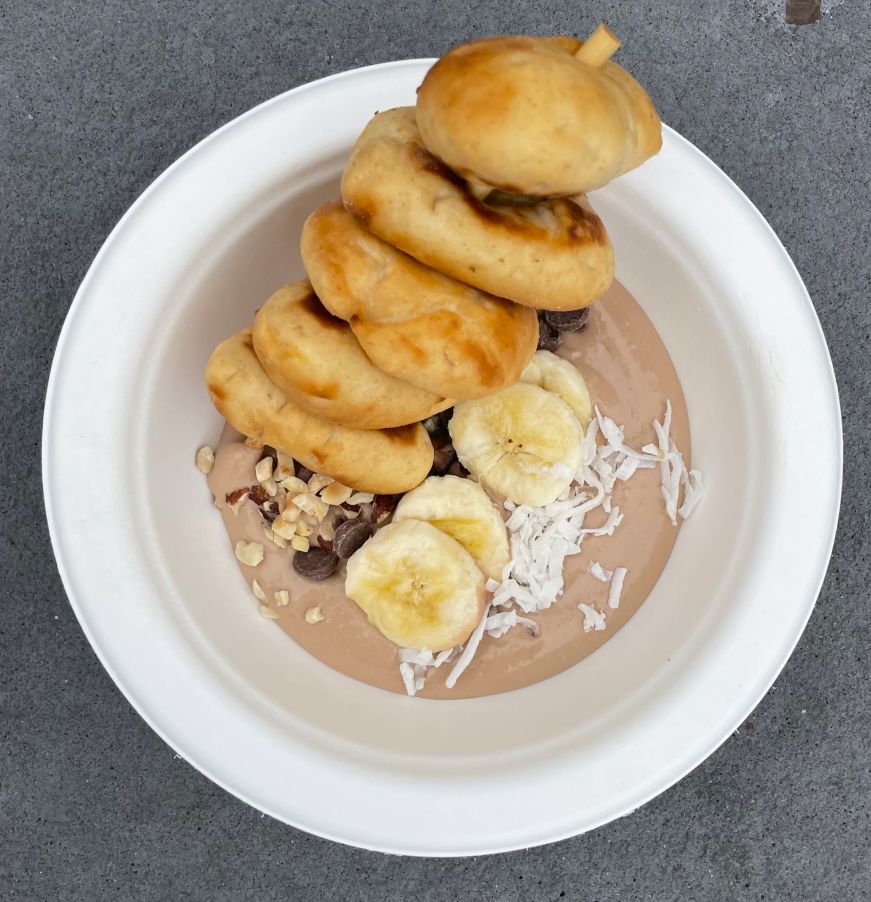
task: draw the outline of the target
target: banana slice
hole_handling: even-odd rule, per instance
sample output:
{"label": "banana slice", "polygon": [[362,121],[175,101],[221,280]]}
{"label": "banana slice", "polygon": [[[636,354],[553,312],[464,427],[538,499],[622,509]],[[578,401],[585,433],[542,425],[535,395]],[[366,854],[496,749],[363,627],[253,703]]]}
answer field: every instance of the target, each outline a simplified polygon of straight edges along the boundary
{"label": "banana slice", "polygon": [[589,391],[581,373],[571,362],[547,350],[538,350],[520,376],[522,382],[533,384],[557,395],[569,405],[580,423],[581,428],[585,430],[594,415]]}
{"label": "banana slice", "polygon": [[437,651],[448,649],[465,642],[483,615],[485,579],[469,552],[453,538],[427,522],[409,519],[383,527],[350,558],[347,565],[345,587],[346,595],[357,603],[380,632],[399,646]]}
{"label": "banana slice", "polygon": [[456,540],[470,553],[486,577],[500,580],[503,569],[510,559],[507,531],[502,517],[488,495],[480,485],[468,479],[448,475],[430,477],[402,498],[393,514],[393,522],[414,519],[428,522]]}
{"label": "banana slice", "polygon": [[458,458],[475,478],[487,488],[519,504],[541,506],[554,501],[571,483],[580,465],[582,433],[578,420],[567,403],[556,395],[537,386],[523,382],[485,398],[458,404],[448,425]]}

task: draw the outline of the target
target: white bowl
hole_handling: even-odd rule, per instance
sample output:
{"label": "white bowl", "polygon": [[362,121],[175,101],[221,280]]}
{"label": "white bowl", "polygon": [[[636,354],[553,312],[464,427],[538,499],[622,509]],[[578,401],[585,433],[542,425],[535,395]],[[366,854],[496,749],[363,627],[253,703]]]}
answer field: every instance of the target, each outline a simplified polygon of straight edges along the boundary
{"label": "white bowl", "polygon": [[75,612],[101,661],[135,708],[170,745],[211,779],[264,812],[310,832],[368,848],[422,855],[467,855],[535,845],[579,833],[631,811],[672,784],[712,752],[750,712],[781,670],[811,612],[831,552],[840,494],[841,440],[837,391],[824,340],[803,284],[776,236],[742,193],[700,152],[667,128],[662,154],[593,197],[615,243],[619,277],[643,304],[670,350],[685,390],[692,430],[693,462],[706,472],[708,497],[682,530],[668,567],[642,610],[601,651],[554,679],[498,697],[450,702],[408,699],[349,680],[309,657],[252,605],[193,457],[198,445],[215,442],[222,425],[202,386],[203,367],[214,344],[250,320],[254,308],[283,282],[302,274],[297,245],[303,218],[320,202],[337,195],[337,178],[352,142],[374,111],[412,102],[429,61],[407,61],[344,73],[289,92],[240,117],[195,147],[158,179],[124,216],[97,256],[69,312],[54,360],[45,411],[43,465],[48,519],[59,569]]}

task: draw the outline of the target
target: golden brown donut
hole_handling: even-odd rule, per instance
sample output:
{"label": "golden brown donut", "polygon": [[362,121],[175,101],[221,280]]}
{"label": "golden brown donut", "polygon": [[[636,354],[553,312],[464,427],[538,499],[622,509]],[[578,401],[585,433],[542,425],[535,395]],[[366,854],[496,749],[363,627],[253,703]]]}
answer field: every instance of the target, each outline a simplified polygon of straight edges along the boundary
{"label": "golden brown donut", "polygon": [[614,254],[603,224],[584,201],[562,199],[544,200],[528,205],[489,204],[477,200],[460,180],[424,147],[415,121],[414,109],[406,107],[380,113],[369,122],[352,151],[342,182],[342,196],[348,209],[376,235],[438,271],[487,292],[527,306],[555,310],[576,309],[590,304],[608,288],[614,276]]}
{"label": "golden brown donut", "polygon": [[376,493],[393,494],[407,491],[419,484],[427,475],[432,465],[433,449],[426,430],[419,424],[391,429],[363,430],[340,426],[309,414],[290,402],[266,375],[255,354],[250,329],[246,329],[220,344],[212,354],[206,367],[206,385],[213,404],[231,425],[257,445],[266,444],[284,451],[315,472],[329,476],[357,490]]}
{"label": "golden brown donut", "polygon": [[[515,383],[536,349],[539,325],[534,311],[479,291],[429,268],[370,233],[336,201],[318,208],[304,224],[301,243],[302,257],[310,278],[327,309],[348,322],[366,354],[380,370],[434,393],[459,399],[471,399],[491,394]],[[260,355],[255,327],[255,345]]]}
{"label": "golden brown donut", "polygon": [[364,429],[387,428],[419,422],[452,405],[453,401],[386,374],[376,367],[364,352],[347,323],[326,310],[308,281],[302,281],[284,286],[271,296],[256,314],[253,331],[253,340],[255,352],[266,374],[287,397],[307,412],[339,424]]}
{"label": "golden brown donut", "polygon": [[507,192],[530,195],[565,196],[590,191],[633,169],[658,152],[661,146],[661,121],[647,93],[623,68],[609,61],[593,67],[572,55],[583,43],[575,39],[511,36],[478,40],[463,44],[444,55],[428,72],[417,94],[417,120],[424,143],[434,154],[465,178],[474,178]]}

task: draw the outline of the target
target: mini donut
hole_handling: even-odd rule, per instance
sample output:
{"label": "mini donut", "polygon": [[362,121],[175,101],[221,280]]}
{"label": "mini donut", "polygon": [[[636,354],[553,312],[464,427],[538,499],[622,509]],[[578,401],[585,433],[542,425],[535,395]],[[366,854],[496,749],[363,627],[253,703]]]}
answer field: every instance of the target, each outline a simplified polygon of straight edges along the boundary
{"label": "mini donut", "polygon": [[348,210],[376,235],[438,271],[494,295],[531,307],[559,310],[587,306],[607,290],[614,276],[614,253],[602,222],[583,200],[560,199],[542,200],[526,205],[485,203],[475,198],[463,182],[424,147],[415,120],[414,108],[403,107],[380,113],[371,120],[356,143],[342,179],[342,195]]}
{"label": "mini donut", "polygon": [[290,400],[307,412],[342,425],[365,429],[387,428],[419,422],[452,405],[453,401],[382,372],[369,359],[348,324],[326,310],[308,281],[302,281],[285,286],[271,296],[256,314],[253,330],[254,350],[266,374]]}
{"label": "mini donut", "polygon": [[565,196],[591,191],[638,166],[661,149],[661,121],[647,93],[622,67],[608,61],[596,66],[583,62],[573,54],[584,45],[576,39],[513,36],[484,39],[462,44],[444,55],[427,73],[417,95],[417,121],[423,141],[434,154],[464,178],[472,178],[506,192],[542,196]]}
{"label": "mini donut", "polygon": [[[304,265],[323,303],[333,313],[348,322],[364,351],[379,370],[437,394],[465,400],[489,395],[515,383],[534,353],[539,333],[535,311],[484,293],[431,269],[367,231],[339,202],[325,204],[311,215],[303,227],[301,247]],[[255,346],[260,354],[255,328]]]}
{"label": "mini donut", "polygon": [[329,476],[357,490],[381,494],[394,494],[408,491],[426,478],[432,465],[433,449],[426,430],[419,424],[391,429],[363,430],[340,426],[312,415],[290,402],[264,372],[255,353],[250,329],[245,329],[220,344],[211,355],[206,368],[206,385],[213,404],[231,425],[257,446],[266,444],[286,452],[312,471]]}

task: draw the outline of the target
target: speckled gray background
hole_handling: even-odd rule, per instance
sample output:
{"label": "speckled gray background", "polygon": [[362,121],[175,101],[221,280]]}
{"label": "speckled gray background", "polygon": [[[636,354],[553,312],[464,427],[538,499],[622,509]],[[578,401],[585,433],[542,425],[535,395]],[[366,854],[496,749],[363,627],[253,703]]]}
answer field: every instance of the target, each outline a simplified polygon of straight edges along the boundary
{"label": "speckled gray background", "polygon": [[[820,23],[800,28],[784,26],[780,0],[569,2],[283,0],[257,3],[150,2],[33,3],[1,0],[0,25],[0,407],[6,432],[0,451],[0,900],[330,899],[407,900],[861,900],[871,893],[871,715],[869,647],[869,445],[871,249],[871,115],[871,11],[867,0],[827,0]],[[648,86],[665,119],[720,164],[755,202],[785,242],[808,286],[829,339],[841,389],[846,429],[846,486],[839,538],[823,594],[803,640],[776,685],[738,734],[684,781],[633,815],[584,837],[527,852],[459,861],[405,860],[344,848],[289,829],[236,801],[177,758],[140,720],[104,673],[75,621],[53,567],[42,510],[39,458],[41,408],[53,347],[75,289],[111,227],[152,179],[191,145],[247,108],[294,85],[346,68],[396,58],[434,55],[468,36],[507,31],[588,31],[603,18],[626,40],[620,59]]]}

